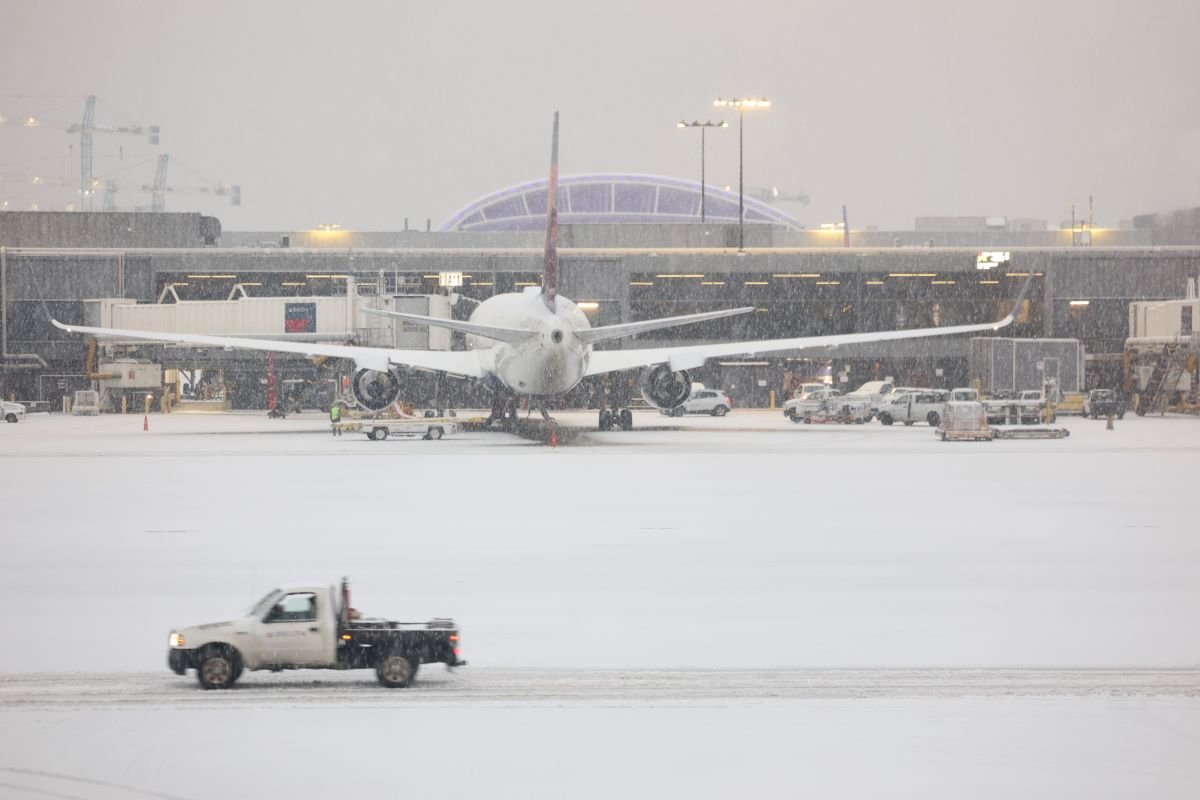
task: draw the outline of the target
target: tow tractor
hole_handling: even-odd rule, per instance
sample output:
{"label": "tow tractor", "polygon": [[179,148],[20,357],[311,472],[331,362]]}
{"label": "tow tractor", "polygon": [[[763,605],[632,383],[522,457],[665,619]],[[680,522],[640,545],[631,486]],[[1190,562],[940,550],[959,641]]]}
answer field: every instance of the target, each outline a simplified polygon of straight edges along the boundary
{"label": "tow tractor", "polygon": [[458,423],[454,418],[431,418],[407,420],[397,419],[367,419],[342,421],[333,425],[341,431],[364,432],[369,440],[382,441],[391,436],[411,438],[420,438],[426,440],[440,440],[444,436],[458,433]]}
{"label": "tow tractor", "polygon": [[169,640],[168,667],[180,676],[193,668],[203,689],[226,689],[232,687],[245,669],[279,671],[287,669],[375,669],[379,683],[388,688],[407,688],[423,663],[444,663],[450,668],[467,665],[460,657],[459,633],[453,619],[434,619],[420,624],[362,617],[350,604],[349,583],[344,577],[339,587],[298,587],[271,590],[239,619],[171,630]]}

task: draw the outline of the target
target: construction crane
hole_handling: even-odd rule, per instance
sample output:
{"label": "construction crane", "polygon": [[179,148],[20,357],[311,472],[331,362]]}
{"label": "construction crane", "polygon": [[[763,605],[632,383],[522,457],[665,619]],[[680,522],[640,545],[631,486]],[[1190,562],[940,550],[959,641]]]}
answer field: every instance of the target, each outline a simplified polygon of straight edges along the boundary
{"label": "construction crane", "polygon": [[30,129],[62,130],[70,134],[80,134],[80,177],[78,185],[81,210],[92,210],[94,196],[98,185],[94,175],[93,152],[93,135],[101,134],[146,136],[150,145],[158,145],[160,136],[160,126],[100,126],[95,124],[96,96],[89,95],[84,98],[83,116],[80,123],[58,124],[44,120],[37,114],[10,120],[0,115],[0,125],[17,126]]}
{"label": "construction crane", "polygon": [[146,135],[150,145],[158,145],[160,137],[160,126],[132,126],[118,127],[98,126],[94,123],[96,96],[88,95],[85,99],[84,110],[81,123],[68,126],[66,130],[70,134],[79,133],[81,165],[80,182],[81,210],[88,211],[93,210],[93,199],[95,191],[93,171],[93,135],[98,133],[107,134]]}
{"label": "construction crane", "polygon": [[151,193],[152,198],[151,211],[156,212],[165,211],[165,197],[167,193],[178,193],[203,194],[219,196],[230,196],[232,206],[241,206],[241,186],[221,183],[214,186],[190,187],[173,187],[167,185],[167,177],[169,162],[169,154],[163,152],[158,158],[153,184],[141,186],[142,191]]}

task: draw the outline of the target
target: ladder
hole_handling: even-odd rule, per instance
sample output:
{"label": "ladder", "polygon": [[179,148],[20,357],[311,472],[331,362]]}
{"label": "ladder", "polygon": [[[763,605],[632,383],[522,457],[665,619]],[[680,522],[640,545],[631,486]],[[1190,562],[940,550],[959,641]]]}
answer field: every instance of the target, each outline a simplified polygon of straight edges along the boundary
{"label": "ladder", "polygon": [[1139,414],[1148,413],[1164,414],[1178,390],[1179,381],[1186,369],[1187,363],[1187,350],[1169,346],[1164,347],[1146,388],[1145,396],[1149,398],[1149,402],[1144,411],[1139,407]]}

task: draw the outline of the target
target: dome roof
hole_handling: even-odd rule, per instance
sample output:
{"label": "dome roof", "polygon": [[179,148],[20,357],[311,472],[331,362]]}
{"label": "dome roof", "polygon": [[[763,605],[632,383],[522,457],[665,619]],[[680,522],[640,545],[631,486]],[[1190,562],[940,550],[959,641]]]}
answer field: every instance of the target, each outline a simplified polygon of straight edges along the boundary
{"label": "dome roof", "polygon": [[[564,224],[640,223],[698,223],[700,219],[701,186],[699,182],[656,176],[628,174],[587,174],[560,177],[558,191],[559,223]],[[457,212],[441,227],[442,231],[502,231],[541,230],[545,227],[548,181],[543,179],[505,188],[474,201]],[[705,218],[714,223],[736,223],[738,216],[738,194],[709,185],[705,192]],[[802,227],[794,218],[761,201],[746,197],[744,201],[746,223],[767,223],[798,229]]]}

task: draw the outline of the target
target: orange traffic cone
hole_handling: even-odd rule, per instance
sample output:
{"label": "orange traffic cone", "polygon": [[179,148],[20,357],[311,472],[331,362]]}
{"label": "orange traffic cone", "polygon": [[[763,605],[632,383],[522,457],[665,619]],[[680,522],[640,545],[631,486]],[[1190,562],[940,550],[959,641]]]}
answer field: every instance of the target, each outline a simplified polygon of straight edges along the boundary
{"label": "orange traffic cone", "polygon": [[143,427],[143,431],[147,431],[149,430],[148,425],[148,415],[145,415],[144,418]]}
{"label": "orange traffic cone", "polygon": [[556,430],[552,430],[550,437],[550,446],[553,448],[557,446],[557,435]]}

